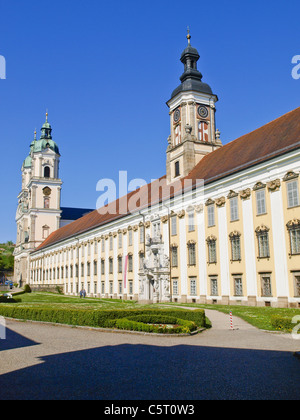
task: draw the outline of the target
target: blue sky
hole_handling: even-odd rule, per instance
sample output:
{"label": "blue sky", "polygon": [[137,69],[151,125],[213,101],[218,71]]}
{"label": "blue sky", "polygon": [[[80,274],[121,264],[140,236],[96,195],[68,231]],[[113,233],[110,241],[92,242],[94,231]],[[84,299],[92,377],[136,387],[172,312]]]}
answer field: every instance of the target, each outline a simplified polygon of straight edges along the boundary
{"label": "blue sky", "polygon": [[21,164],[28,154],[35,127],[39,131],[45,119],[46,108],[53,128],[53,139],[58,143],[61,154],[60,175],[63,181],[62,206],[94,208],[99,194],[96,190],[98,180],[104,178],[118,179],[119,170],[128,170],[128,179],[143,178],[148,182],[165,174],[165,154],[169,132],[169,116],[166,104],[183,71],[180,56],[187,43],[186,28],[190,26],[193,46],[197,48],[201,57],[197,66],[203,75],[203,81],[210,85],[219,98],[217,105],[217,126],[224,144],[270,121],[299,106],[300,82],[291,77],[293,55],[300,55],[299,34],[300,5],[298,0],[274,1],[265,0],[237,1],[216,0],[212,2],[165,0],[140,1],[60,0],[0,0],[0,55],[5,57],[7,65],[7,80],[0,80],[0,127],[1,157],[0,174],[2,197],[0,209],[0,241],[15,240],[15,215],[21,184]]}

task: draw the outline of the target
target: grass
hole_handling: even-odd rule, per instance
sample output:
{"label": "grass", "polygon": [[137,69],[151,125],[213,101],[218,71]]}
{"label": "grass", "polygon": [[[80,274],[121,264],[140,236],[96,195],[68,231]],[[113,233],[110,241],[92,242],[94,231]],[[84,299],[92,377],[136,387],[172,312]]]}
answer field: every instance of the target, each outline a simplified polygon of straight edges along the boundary
{"label": "grass", "polygon": [[69,309],[126,309],[134,308],[137,305],[135,301],[126,301],[122,302],[122,300],[110,299],[88,298],[81,299],[75,296],[68,296],[47,292],[36,292],[32,293],[28,293],[16,296],[19,300],[20,298],[22,302],[13,304],[24,307],[24,306],[48,308],[66,308],[66,304]]}
{"label": "grass", "polygon": [[196,307],[200,309],[207,309],[216,310],[226,314],[232,312],[233,316],[239,317],[247,322],[252,325],[260,329],[270,331],[275,331],[271,324],[271,316],[276,315],[292,318],[297,315],[300,315],[300,309],[284,308],[260,307],[240,306],[236,305],[232,306],[224,305],[212,305],[190,304],[179,304],[179,306],[186,307]]}
{"label": "grass", "polygon": [[290,309],[266,307],[233,306],[217,305],[183,304],[174,303],[147,305],[142,305],[134,301],[125,301],[113,299],[86,298],[81,300],[79,297],[62,295],[46,292],[35,292],[16,296],[22,301],[17,303],[11,304],[6,303],[1,305],[12,305],[48,308],[66,308],[66,304],[69,309],[100,309],[104,310],[117,309],[135,309],[147,307],[177,306],[184,307],[192,307],[202,309],[210,309],[219,311],[228,314],[231,310],[233,315],[241,318],[257,328],[270,331],[275,331],[271,324],[271,316],[278,315],[292,318],[297,315],[300,315],[300,309]]}

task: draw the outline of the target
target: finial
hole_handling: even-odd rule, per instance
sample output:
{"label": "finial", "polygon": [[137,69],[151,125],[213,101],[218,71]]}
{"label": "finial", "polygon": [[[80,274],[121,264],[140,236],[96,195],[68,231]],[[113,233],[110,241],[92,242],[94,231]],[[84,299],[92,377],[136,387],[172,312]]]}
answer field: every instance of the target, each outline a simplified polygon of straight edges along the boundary
{"label": "finial", "polygon": [[37,137],[37,132],[35,128],[34,135],[34,139],[36,142],[37,138],[36,135]]}
{"label": "finial", "polygon": [[191,45],[191,40],[190,29],[188,25],[187,30],[187,34],[188,44]]}
{"label": "finial", "polygon": [[46,111],[46,122],[48,122],[48,108]]}

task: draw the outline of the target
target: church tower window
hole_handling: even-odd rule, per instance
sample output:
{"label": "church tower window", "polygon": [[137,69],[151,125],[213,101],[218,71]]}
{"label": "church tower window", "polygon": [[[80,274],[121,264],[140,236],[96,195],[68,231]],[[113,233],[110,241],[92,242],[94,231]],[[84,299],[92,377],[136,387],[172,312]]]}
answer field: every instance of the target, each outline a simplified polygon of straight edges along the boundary
{"label": "church tower window", "polygon": [[44,178],[50,178],[50,167],[46,166],[44,169]]}
{"label": "church tower window", "polygon": [[175,177],[181,176],[180,175],[180,162],[178,161],[176,162],[175,163]]}

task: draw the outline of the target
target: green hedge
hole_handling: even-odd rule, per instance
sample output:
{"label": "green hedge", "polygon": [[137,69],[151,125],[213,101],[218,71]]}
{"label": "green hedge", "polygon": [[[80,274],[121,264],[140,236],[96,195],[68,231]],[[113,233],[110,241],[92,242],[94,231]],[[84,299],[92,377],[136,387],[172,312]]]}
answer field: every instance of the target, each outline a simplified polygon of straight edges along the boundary
{"label": "green hedge", "polygon": [[[159,310],[155,309],[121,310],[92,310],[43,308],[0,305],[0,315],[11,318],[47,322],[71,325],[96,327],[105,328],[111,328],[115,326],[115,320],[136,316],[145,315],[153,315],[173,317],[183,320],[193,321],[197,327],[205,327],[205,314],[204,310]],[[137,322],[136,320],[131,322]]]}
{"label": "green hedge", "polygon": [[[165,314],[160,315],[154,314],[149,315],[140,315],[119,319],[113,321],[116,328],[126,330],[147,332],[154,333],[176,334],[183,333],[190,333],[196,330],[197,326],[195,322],[165,315]],[[158,324],[169,324],[176,325],[172,328],[169,328],[163,325]]]}

